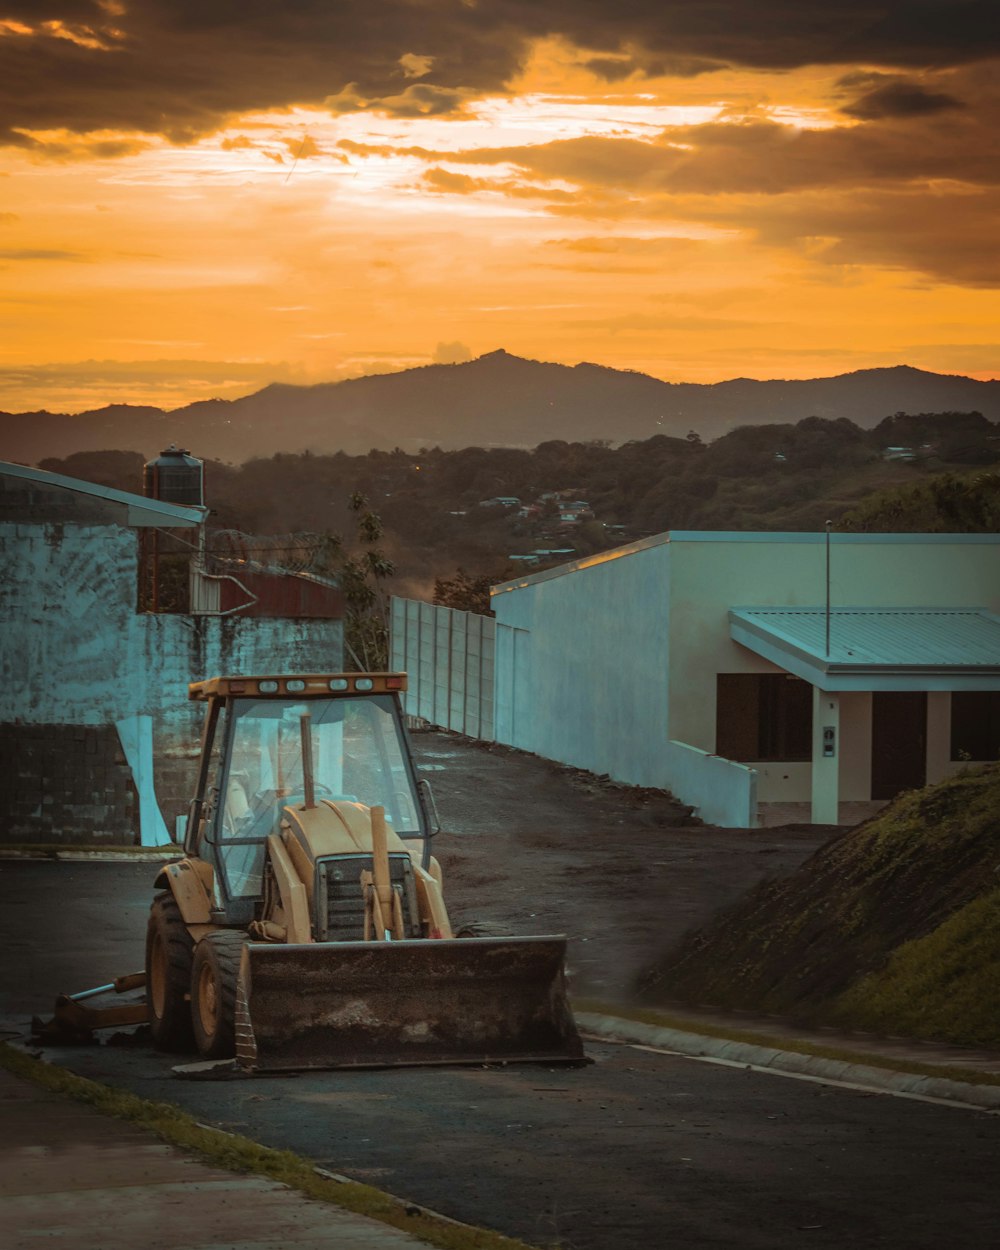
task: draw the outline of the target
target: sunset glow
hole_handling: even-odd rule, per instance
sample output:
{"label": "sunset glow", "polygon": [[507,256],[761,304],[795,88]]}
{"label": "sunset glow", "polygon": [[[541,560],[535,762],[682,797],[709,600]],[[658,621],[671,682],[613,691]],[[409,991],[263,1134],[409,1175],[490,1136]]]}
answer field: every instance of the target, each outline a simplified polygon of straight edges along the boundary
{"label": "sunset glow", "polygon": [[817,376],[898,363],[985,378],[1000,376],[1000,252],[996,246],[999,94],[986,31],[978,42],[945,4],[912,6],[923,15],[940,8],[943,32],[929,53],[915,16],[912,47],[888,41],[877,22],[855,23],[853,4],[825,6],[842,60],[807,22],[775,43],[772,28],[784,6],[762,4],[729,43],[715,29],[669,38],[684,6],[661,3],[619,30],[612,9],[590,26],[557,3],[537,29],[511,30],[502,4],[405,5],[410,17],[380,43],[359,5],[339,6],[337,30],[320,4],[301,4],[294,17],[254,4],[239,28],[176,17],[169,3],[0,3],[0,86],[5,122],[0,168],[0,408],[78,411],[116,400],[170,407],[214,395],[237,397],[275,380],[307,383],[474,356],[496,349],[571,364],[583,359],[675,380]]}

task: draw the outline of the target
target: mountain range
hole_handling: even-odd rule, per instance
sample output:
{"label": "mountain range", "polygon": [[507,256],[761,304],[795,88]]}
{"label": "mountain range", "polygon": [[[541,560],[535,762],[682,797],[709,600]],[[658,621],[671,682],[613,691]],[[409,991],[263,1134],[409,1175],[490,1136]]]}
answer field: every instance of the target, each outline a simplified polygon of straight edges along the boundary
{"label": "mountain range", "polygon": [[683,438],[693,429],[706,442],[740,425],[796,422],[805,417],[846,418],[867,429],[892,413],[979,411],[991,420],[1000,420],[1000,382],[927,372],[907,366],[862,370],[832,377],[807,380],[757,380],[742,378],[711,384],[665,382],[644,374],[585,363],[570,366],[529,360],[498,350],[465,363],[429,366],[311,386],[274,384],[238,400],[209,399],[170,411],[152,407],[115,404],[79,414],[0,412],[0,458],[34,464],[44,457],[107,449],[136,450],[152,457],[172,442],[201,457],[237,463],[278,452],[363,453],[373,448],[413,452],[422,447],[512,446],[533,447],[548,440],[627,442],[662,434]]}

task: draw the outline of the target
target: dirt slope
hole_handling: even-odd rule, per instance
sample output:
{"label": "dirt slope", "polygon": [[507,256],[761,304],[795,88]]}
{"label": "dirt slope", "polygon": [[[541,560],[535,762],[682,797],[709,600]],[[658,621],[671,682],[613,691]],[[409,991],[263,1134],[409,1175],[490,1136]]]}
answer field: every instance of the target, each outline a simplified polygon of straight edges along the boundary
{"label": "dirt slope", "polygon": [[877,817],[825,845],[789,877],[760,885],[725,915],[683,942],[643,977],[644,994],[652,1000],[670,998],[793,1015],[799,1018],[968,1043],[996,1042],[1000,1034],[1000,767],[990,764],[924,790],[904,794]]}
{"label": "dirt slope", "polygon": [[488,934],[567,934],[570,985],[575,995],[631,1002],[636,976],[687,932],[704,925],[766,877],[784,875],[798,867],[831,834],[830,828],[800,827],[753,830],[717,829],[697,821],[666,792],[626,787],[516,750],[437,732],[415,733],[412,743],[424,776],[432,785],[444,831],[433,847],[444,869],[445,896],[453,924]]}

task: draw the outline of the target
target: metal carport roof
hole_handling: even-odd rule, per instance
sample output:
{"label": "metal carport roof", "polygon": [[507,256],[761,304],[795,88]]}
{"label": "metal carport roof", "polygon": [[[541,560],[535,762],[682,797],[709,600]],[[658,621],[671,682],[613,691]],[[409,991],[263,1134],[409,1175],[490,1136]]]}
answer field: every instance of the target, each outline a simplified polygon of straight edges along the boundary
{"label": "metal carport roof", "polygon": [[1000,617],[981,607],[837,607],[829,610],[829,650],[827,654],[827,611],[824,607],[756,606],[729,609],[730,636],[737,642],[789,672],[824,690],[1000,690]]}

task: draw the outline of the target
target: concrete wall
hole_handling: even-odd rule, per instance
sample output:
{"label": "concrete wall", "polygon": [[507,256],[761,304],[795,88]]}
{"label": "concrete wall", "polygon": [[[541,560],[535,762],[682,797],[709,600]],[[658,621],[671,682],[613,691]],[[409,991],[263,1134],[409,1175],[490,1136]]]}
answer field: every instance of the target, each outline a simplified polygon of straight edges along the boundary
{"label": "concrete wall", "polygon": [[186,806],[202,712],[186,698],[188,682],[225,673],[264,671],[336,671],[342,667],[342,625],[340,621],[195,617],[179,615],[140,615],[136,614],[137,541],[135,532],[115,526],[0,524],[0,558],[6,573],[0,585],[0,725],[107,726],[134,714],[152,715],[158,793],[167,823]]}
{"label": "concrete wall", "polygon": [[[526,580],[495,592],[492,600],[497,619],[498,738],[520,748],[632,784],[664,787],[667,726],[668,613],[670,605],[669,546],[658,542],[616,558],[598,556],[578,563],[570,575]],[[500,713],[509,697],[511,710]]]}
{"label": "concrete wall", "polygon": [[755,769],[674,740],[667,744],[666,767],[673,792],[693,807],[695,815],[708,823],[731,828],[750,828],[757,824],[757,774]]}
{"label": "concrete wall", "polygon": [[408,689],[402,700],[405,712],[452,731],[489,741],[494,739],[494,675],[495,623],[493,618],[394,596],[391,601],[390,668],[408,673]]}

